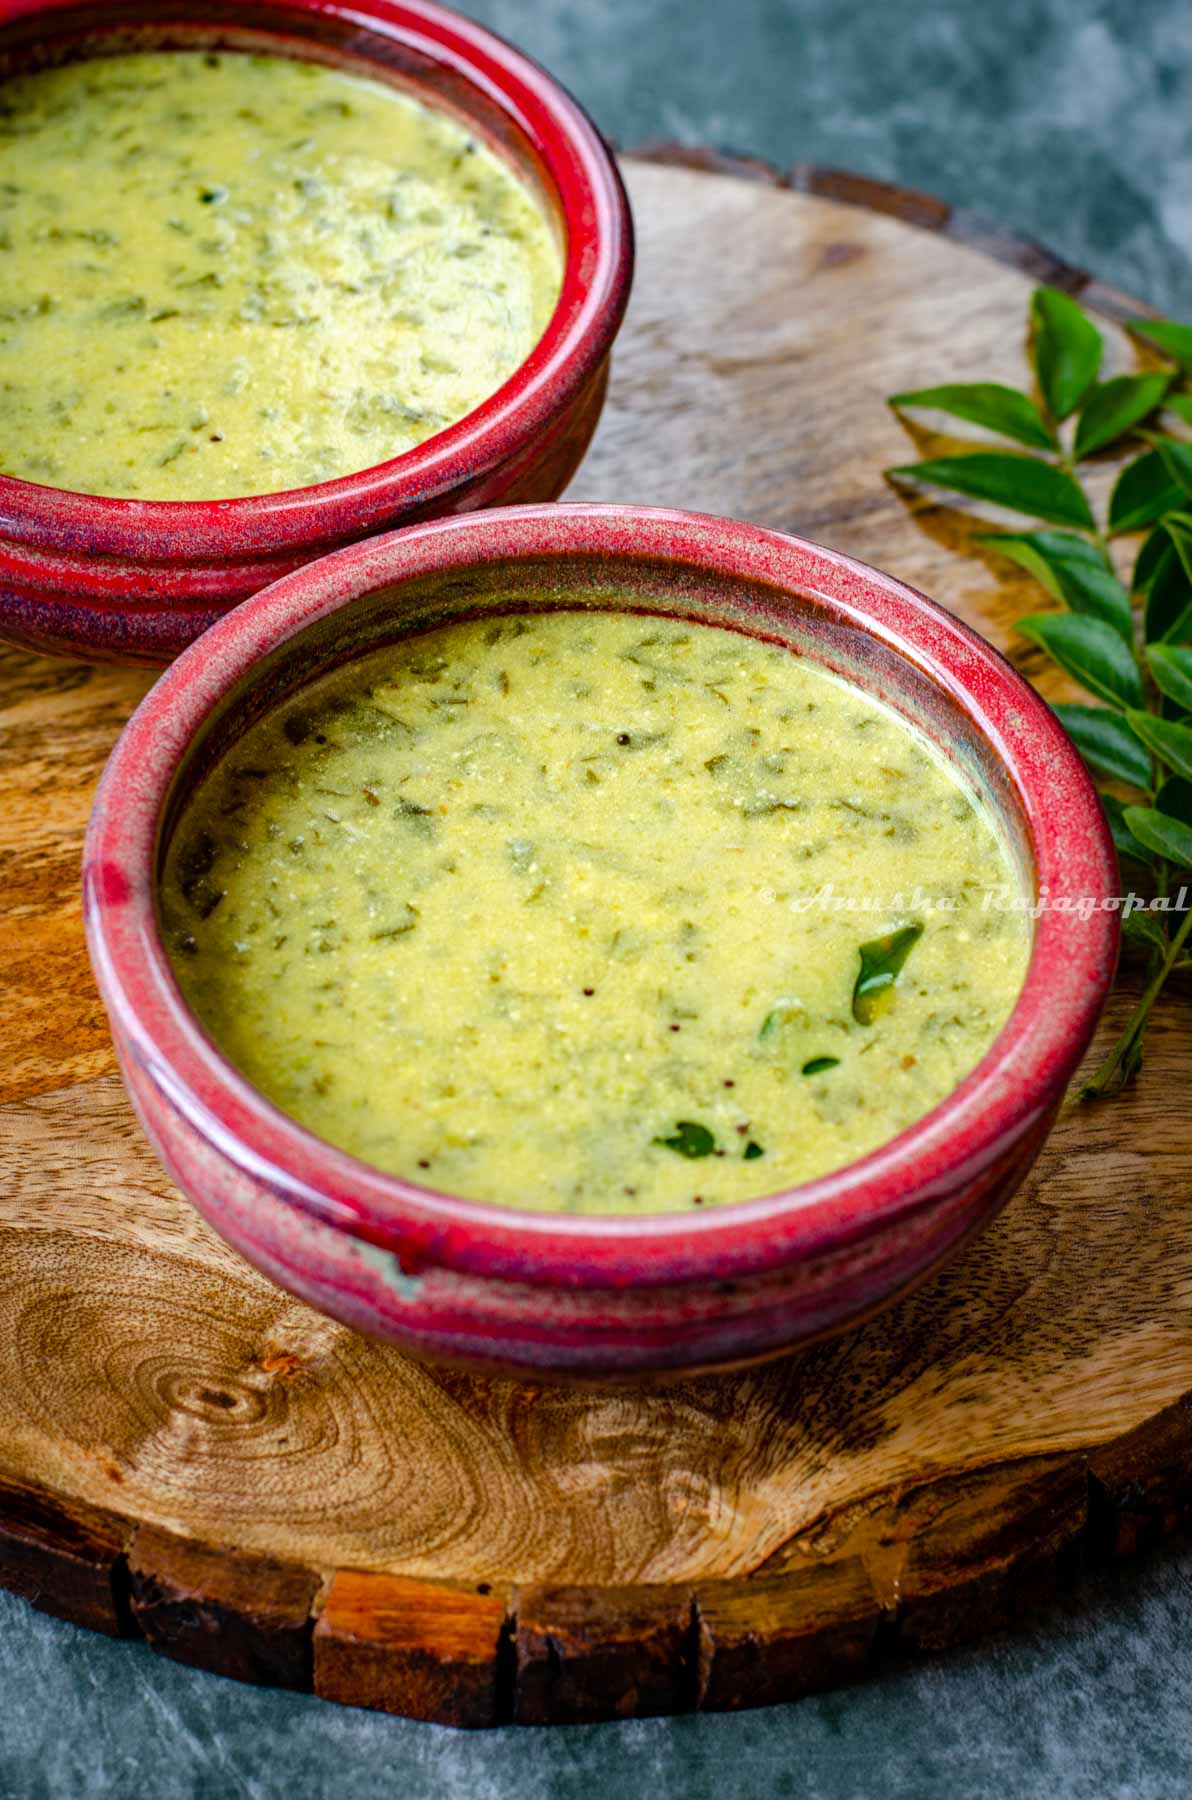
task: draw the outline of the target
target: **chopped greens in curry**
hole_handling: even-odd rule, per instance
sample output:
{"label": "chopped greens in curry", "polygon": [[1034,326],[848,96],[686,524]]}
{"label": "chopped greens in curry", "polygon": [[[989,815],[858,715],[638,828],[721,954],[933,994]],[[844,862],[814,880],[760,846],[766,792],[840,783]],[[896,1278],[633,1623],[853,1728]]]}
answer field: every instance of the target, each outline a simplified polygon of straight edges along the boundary
{"label": "chopped greens in curry", "polygon": [[448,625],[352,664],[251,729],[192,799],[173,836],[161,896],[166,941],[183,991],[226,1054],[275,1102],[320,1135],[378,1166],[434,1188],[497,1203],[584,1213],[657,1213],[756,1197],[831,1170],[874,1148],[930,1109],[974,1067],[1005,1021],[1024,978],[1031,931],[1026,913],[985,905],[986,891],[1015,883],[1006,848],[982,803],[911,727],[865,694],[782,649],[721,629],[613,612],[543,611]]}
{"label": "chopped greens in curry", "polygon": [[283,57],[177,51],[98,58],[8,79],[0,91],[0,474],[93,494],[159,500],[225,498],[302,487],[395,458],[472,410],[512,374],[540,337],[561,289],[561,256],[544,213],[509,168],[452,118],[378,82]]}

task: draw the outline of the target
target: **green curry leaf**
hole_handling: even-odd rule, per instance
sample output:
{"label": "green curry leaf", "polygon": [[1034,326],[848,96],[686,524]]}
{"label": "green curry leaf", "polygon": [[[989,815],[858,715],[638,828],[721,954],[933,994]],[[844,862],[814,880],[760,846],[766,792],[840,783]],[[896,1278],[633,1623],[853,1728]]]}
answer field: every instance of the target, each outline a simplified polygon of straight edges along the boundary
{"label": "green curry leaf", "polygon": [[1049,286],[1036,289],[1032,301],[1032,348],[1036,374],[1048,411],[1057,422],[1066,419],[1080,404],[1096,378],[1100,365],[1103,344],[1099,333],[1081,309],[1069,296]]}
{"label": "green curry leaf", "polygon": [[1165,546],[1145,588],[1144,635],[1147,643],[1166,642],[1180,643],[1192,636],[1192,582],[1165,528],[1161,527],[1153,535],[1161,539]]}
{"label": "green curry leaf", "polygon": [[860,967],[853,990],[852,1003],[853,1016],[861,1025],[870,1025],[887,1009],[893,997],[894,986],[913,948],[923,933],[923,923],[916,922],[859,946]]}
{"label": "green curry leaf", "polygon": [[1173,553],[1173,546],[1164,525],[1159,523],[1150,531],[1140,547],[1135,560],[1131,581],[1131,591],[1145,597],[1156,578],[1166,557]]}
{"label": "green curry leaf", "polygon": [[1127,465],[1118,476],[1110,497],[1108,519],[1110,533],[1116,535],[1143,529],[1154,524],[1168,512],[1182,504],[1185,496],[1182,488],[1168,473],[1162,458],[1152,448]]}
{"label": "green curry leaf", "polygon": [[1125,718],[1104,706],[1057,704],[1053,709],[1089,767],[1100,774],[1123,781],[1137,788],[1149,790],[1152,779],[1151,755]]}
{"label": "green curry leaf", "polygon": [[1178,439],[1158,434],[1144,433],[1162,463],[1168,477],[1181,491],[1183,497],[1192,497],[1192,446]]}
{"label": "green curry leaf", "polygon": [[1141,710],[1132,710],[1127,713],[1128,722],[1142,741],[1178,775],[1192,780],[1192,727],[1188,723],[1169,720]]}
{"label": "green curry leaf", "polygon": [[1159,405],[1170,384],[1171,378],[1168,374],[1148,374],[1135,376],[1117,376],[1095,387],[1086,399],[1077,423],[1074,451],[1077,460],[1082,460],[1103,449],[1142,423]]}
{"label": "green curry leaf", "polygon": [[690,1159],[698,1159],[713,1154],[716,1148],[716,1141],[711,1131],[701,1123],[690,1121],[678,1121],[674,1136],[655,1136],[654,1142]]}
{"label": "green curry leaf", "polygon": [[1095,521],[1082,488],[1071,475],[1040,459],[1018,453],[989,451],[929,460],[891,468],[886,473],[895,480],[907,480],[937,486],[1057,524],[1092,529]]}
{"label": "green curry leaf", "polygon": [[950,384],[900,393],[890,397],[888,404],[897,410],[917,408],[939,411],[985,428],[1033,448],[1051,449],[1055,447],[1053,436],[1034,402],[1025,393],[997,383]]}
{"label": "green curry leaf", "polygon": [[1123,816],[1124,822],[1133,835],[1149,849],[1182,869],[1192,869],[1192,827],[1153,808],[1126,807]]}
{"label": "green curry leaf", "polygon": [[1159,917],[1149,911],[1131,911],[1123,915],[1122,927],[1123,939],[1128,943],[1140,945],[1159,958],[1165,955],[1167,948],[1167,939]]}
{"label": "green curry leaf", "polygon": [[1180,776],[1171,776],[1163,782],[1156,797],[1155,804],[1157,810],[1174,818],[1192,828],[1192,781]]}
{"label": "green curry leaf", "polygon": [[1155,853],[1132,833],[1125,821],[1126,804],[1117,796],[1112,794],[1101,794],[1101,800],[1118,858],[1143,865],[1155,862]]}
{"label": "green curry leaf", "polygon": [[1027,569],[1054,595],[1073,610],[1106,620],[1128,641],[1132,641],[1133,621],[1129,594],[1114,573],[1104,552],[1088,539],[1070,531],[1042,530],[1022,533],[981,534],[976,539]]}
{"label": "green curry leaf", "polygon": [[1140,671],[1133,654],[1118,632],[1102,620],[1066,613],[1031,614],[1017,621],[1016,629],[1046,650],[1062,668],[1092,693],[1120,710],[1141,705],[1143,696]]}
{"label": "green curry leaf", "polygon": [[1182,510],[1170,512],[1163,520],[1162,527],[1182,565],[1186,576],[1192,582],[1192,515]]}
{"label": "green curry leaf", "polygon": [[[1192,373],[1192,324],[1163,321],[1131,323],[1133,333],[1168,360],[1165,369],[1145,368],[1099,381],[1103,344],[1095,324],[1067,294],[1042,286],[1031,297],[1031,348],[1042,408],[997,382],[916,388],[893,397],[895,407],[930,406],[1000,433],[1039,455],[981,450],[886,470],[887,478],[927,483],[1025,513],[1040,527],[974,536],[983,551],[992,548],[1027,570],[1066,611],[1029,613],[1017,626],[1100,704],[1058,705],[1053,709],[1090,769],[1100,778],[1123,784],[1148,803],[1129,804],[1117,793],[1101,793],[1104,812],[1120,860],[1139,866],[1165,895],[1169,864],[1192,869],[1192,442],[1179,428],[1192,425],[1192,381],[1173,386]],[[1152,1007],[1171,971],[1192,968],[1192,912],[1177,911],[1165,902],[1123,925],[1150,954],[1149,979],[1126,1027],[1080,1094],[1087,1099],[1115,1092],[1138,1074]],[[1144,446],[1119,468],[1107,508],[1107,536],[1144,532],[1128,590],[1119,578],[1077,472],[1083,461],[1133,438]],[[862,968],[854,992],[854,1016],[869,1023],[888,1001],[917,927],[861,947]],[[1137,646],[1136,601],[1142,610],[1142,651]],[[830,1059],[811,1058],[803,1073],[821,1070]]]}
{"label": "green curry leaf", "polygon": [[1183,370],[1192,372],[1192,326],[1171,321],[1138,321],[1131,323],[1129,328],[1134,335],[1142,338],[1175,361]]}
{"label": "green curry leaf", "polygon": [[1147,650],[1147,658],[1154,680],[1162,693],[1186,711],[1192,713],[1192,648],[1152,643]]}

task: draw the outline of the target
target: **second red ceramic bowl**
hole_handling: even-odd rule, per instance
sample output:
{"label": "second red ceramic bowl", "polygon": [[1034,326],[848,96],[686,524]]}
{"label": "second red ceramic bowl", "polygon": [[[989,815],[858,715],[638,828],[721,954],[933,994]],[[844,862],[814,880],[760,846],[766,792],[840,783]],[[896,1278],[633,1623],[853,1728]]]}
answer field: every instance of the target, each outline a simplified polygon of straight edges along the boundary
{"label": "second red ceramic bowl", "polygon": [[[1115,860],[1094,788],[1051,711],[987,643],[914,591],[839,554],[746,524],[669,511],[567,505],[501,510],[420,526],[342,551],[281,581],[222,621],[163,676],[122,734],[98,792],[85,853],[85,912],[91,953],[129,1093],[166,1168],[217,1231],[274,1280],[340,1320],[425,1355],[548,1375],[622,1376],[720,1365],[770,1354],[860,1319],[923,1279],[999,1209],[1033,1163],[1093,1029],[1113,974],[1119,925],[1101,902],[1116,891]],[[1002,820],[1029,894],[1043,895],[1025,987],[1004,1030],[976,1070],[932,1112],[871,1155],[796,1189],[688,1217],[573,1217],[494,1207],[432,1191],[380,1172],[321,1141],[275,1108],[224,1059],[180,996],[157,927],[156,880],[184,795],[256,718],[332,667],[405,634],[456,617],[529,605],[623,608],[731,627],[787,646],[852,680],[914,720],[988,798]]]}
{"label": "second red ceramic bowl", "polygon": [[603,404],[611,345],[624,315],[633,265],[632,226],[623,187],[605,143],[582,109],[537,65],[483,28],[426,0],[37,0],[0,0],[0,77],[28,68],[127,50],[215,47],[298,56],[388,81],[453,112],[519,172],[557,223],[566,251],[561,297],[544,336],[507,383],[458,423],[390,462],[317,486],[270,495],[209,502],[139,502],[91,496],[0,477],[0,639],[52,653],[128,662],[164,664],[234,605],[286,572],[333,548],[409,521],[511,501],[552,499],[564,489],[587,447]]}

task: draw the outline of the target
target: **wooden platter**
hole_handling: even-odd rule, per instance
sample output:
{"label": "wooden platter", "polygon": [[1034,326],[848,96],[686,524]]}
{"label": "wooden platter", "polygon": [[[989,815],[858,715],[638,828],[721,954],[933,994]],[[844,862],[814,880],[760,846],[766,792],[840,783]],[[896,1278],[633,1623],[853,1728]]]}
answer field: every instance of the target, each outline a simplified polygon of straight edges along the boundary
{"label": "wooden platter", "polygon": [[[149,677],[0,652],[0,1047],[0,1580],[47,1610],[103,1631],[140,1633],[162,1653],[237,1677],[455,1724],[556,1722],[779,1701],[1011,1620],[1090,1559],[1139,1548],[1192,1507],[1192,1141],[1172,1102],[1192,1073],[1192,1013],[1174,996],[1162,1011],[1140,1086],[1116,1102],[1066,1113],[1025,1192],[953,1268],[862,1330],[766,1367],[641,1391],[536,1388],[419,1366],[312,1313],[259,1278],[205,1229],[163,1176],[128,1109],[85,958],[76,885],[84,821],[102,760]],[[804,169],[782,184],[760,166],[703,157],[701,168],[626,161],[640,236],[640,272],[604,424],[572,491],[581,497],[692,505],[798,530],[887,567],[986,630],[1032,678],[1046,673],[1009,627],[1036,599],[1008,567],[959,555],[970,527],[964,513],[899,498],[879,474],[909,448],[883,397],[901,388],[964,377],[1020,380],[1025,305],[1034,278],[1059,282],[1111,320],[1131,305],[1034,248],[1010,242],[922,197]],[[1131,366],[1129,343],[1107,324],[1110,366]],[[1125,1017],[1128,981],[1102,1036]]]}

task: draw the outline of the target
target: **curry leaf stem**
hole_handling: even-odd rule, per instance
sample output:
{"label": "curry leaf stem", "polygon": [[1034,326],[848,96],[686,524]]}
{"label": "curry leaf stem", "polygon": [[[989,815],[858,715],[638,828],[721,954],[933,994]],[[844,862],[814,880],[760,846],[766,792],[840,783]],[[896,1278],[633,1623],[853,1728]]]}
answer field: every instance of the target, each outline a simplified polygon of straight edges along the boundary
{"label": "curry leaf stem", "polygon": [[1094,1099],[1115,1091],[1127,1080],[1131,1056],[1146,1029],[1150,1013],[1170,974],[1179,961],[1181,952],[1192,928],[1192,907],[1184,916],[1162,959],[1143,992],[1128,1024],[1106,1058],[1082,1091],[1082,1097]]}

